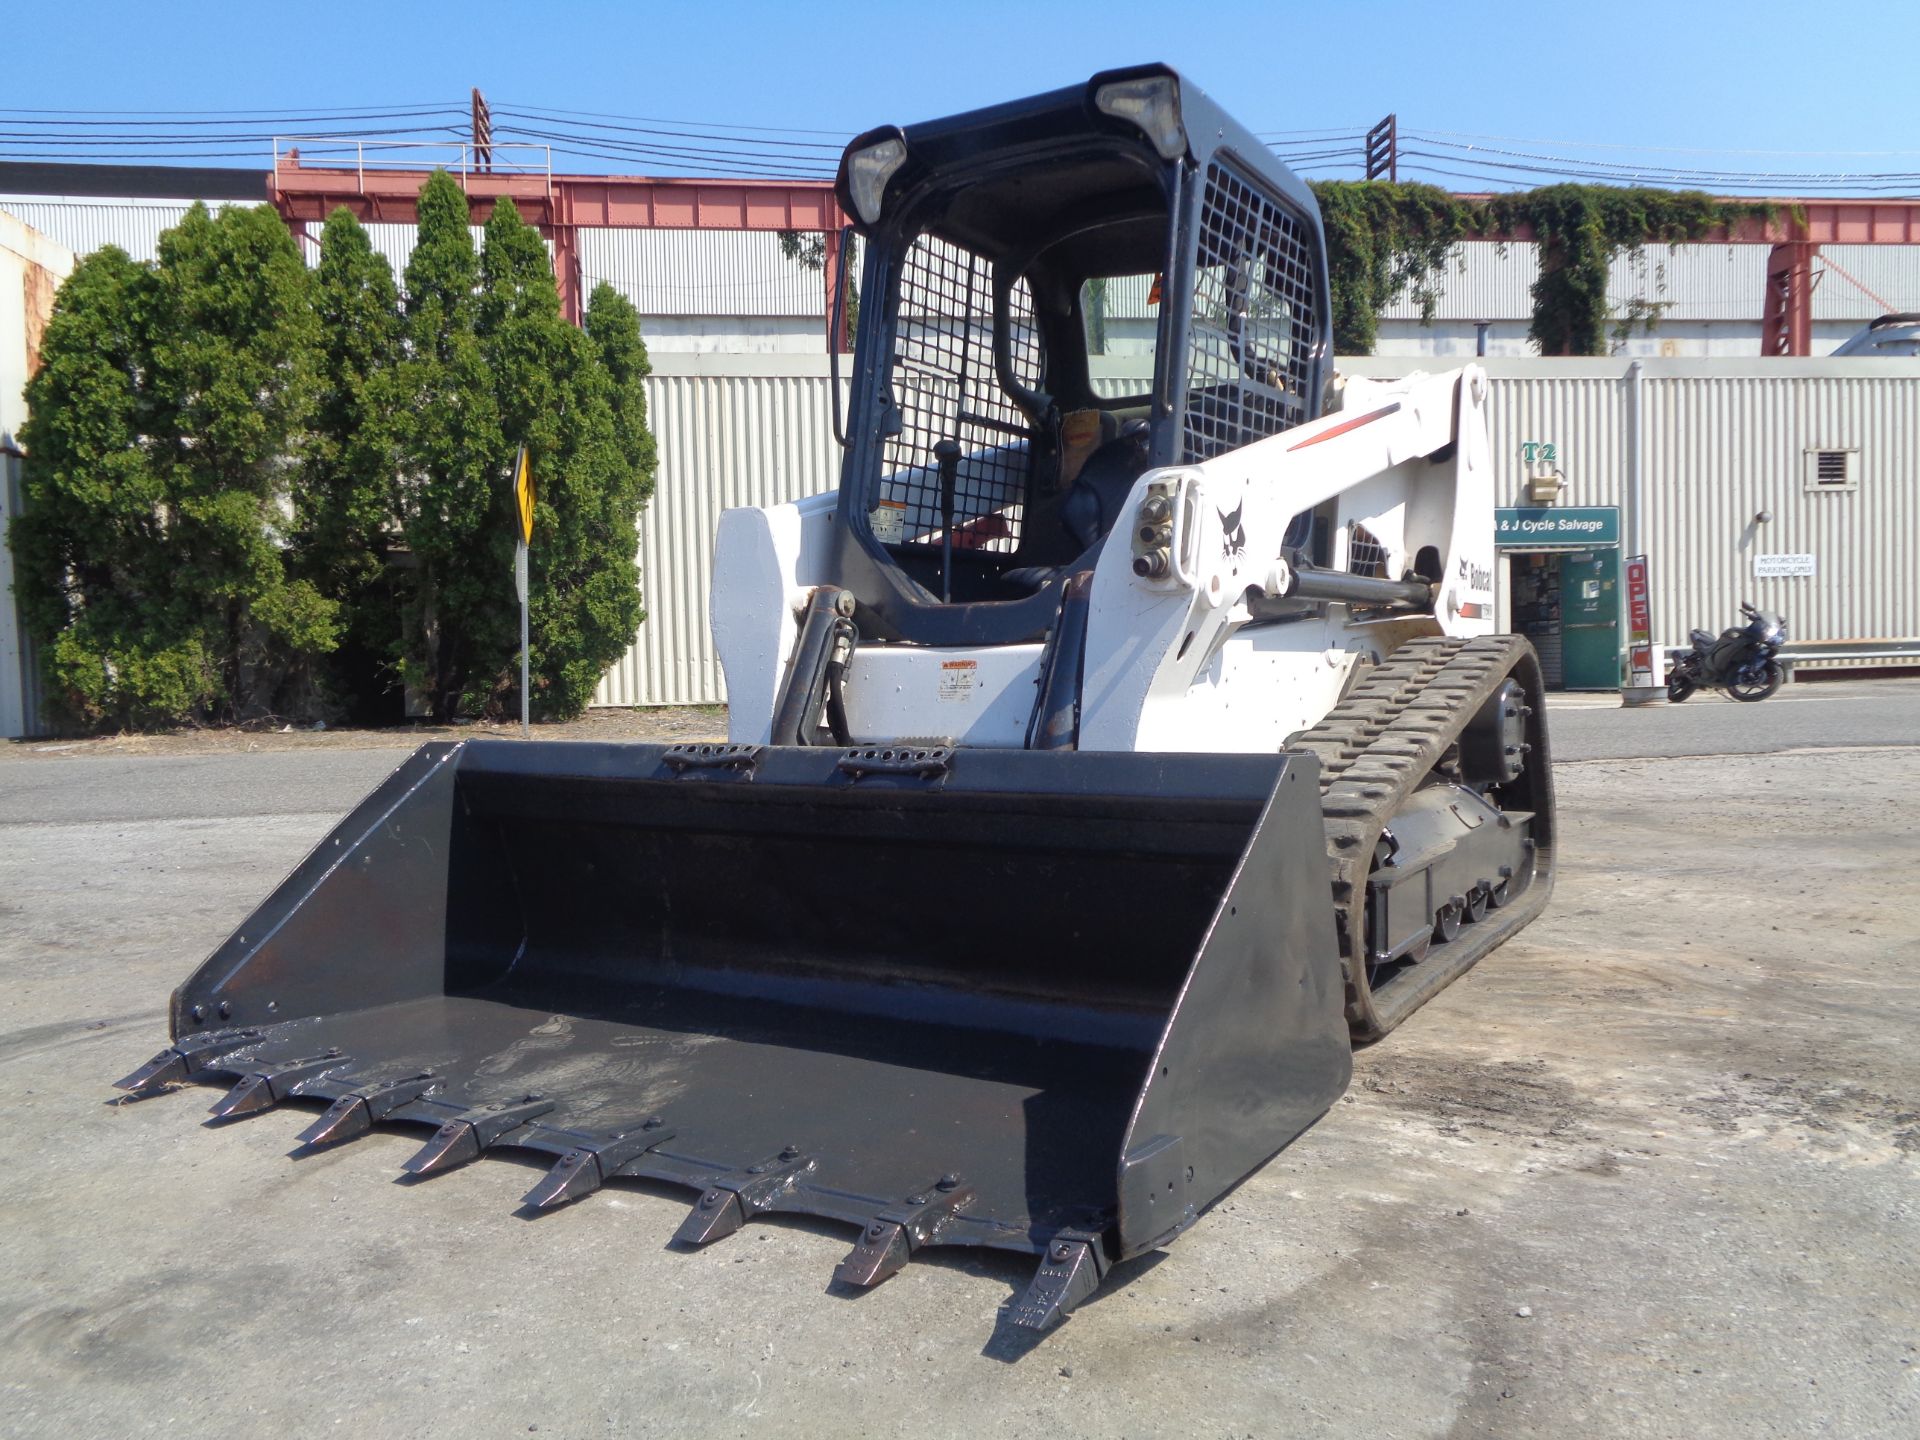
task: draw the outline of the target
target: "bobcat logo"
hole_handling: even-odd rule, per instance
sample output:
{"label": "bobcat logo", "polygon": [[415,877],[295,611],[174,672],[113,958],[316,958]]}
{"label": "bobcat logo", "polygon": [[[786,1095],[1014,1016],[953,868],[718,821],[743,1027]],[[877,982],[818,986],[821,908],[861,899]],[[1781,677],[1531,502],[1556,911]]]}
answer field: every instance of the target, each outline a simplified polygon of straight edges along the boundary
{"label": "bobcat logo", "polygon": [[1242,518],[1244,501],[1233,512],[1217,512],[1221,521],[1224,539],[1223,556],[1229,559],[1238,560],[1245,554],[1246,539]]}

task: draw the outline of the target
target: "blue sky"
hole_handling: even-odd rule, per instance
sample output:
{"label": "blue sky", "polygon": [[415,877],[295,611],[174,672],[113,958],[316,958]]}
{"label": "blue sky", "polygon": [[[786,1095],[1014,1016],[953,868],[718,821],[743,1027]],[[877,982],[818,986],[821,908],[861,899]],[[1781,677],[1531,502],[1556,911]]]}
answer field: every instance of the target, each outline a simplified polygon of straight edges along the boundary
{"label": "blue sky", "polygon": [[[919,119],[1071,82],[1103,67],[1149,59],[1171,60],[1256,131],[1363,128],[1391,108],[1407,129],[1511,138],[1469,143],[1558,142],[1623,147],[1577,153],[1638,163],[1765,170],[1920,171],[1920,138],[1904,69],[1920,51],[1920,2],[1842,0],[1806,3],[1609,0],[1605,4],[1497,3],[1061,3],[952,5],[501,3],[160,5],[144,2],[17,6],[8,18],[9,71],[0,108],[78,110],[294,109],[463,100],[476,83],[492,101],[705,123],[850,132],[876,123]],[[1897,83],[1874,74],[1888,55],[1904,67]],[[659,167],[609,162],[589,168],[636,171]],[[1784,152],[1881,152],[1796,156]]]}

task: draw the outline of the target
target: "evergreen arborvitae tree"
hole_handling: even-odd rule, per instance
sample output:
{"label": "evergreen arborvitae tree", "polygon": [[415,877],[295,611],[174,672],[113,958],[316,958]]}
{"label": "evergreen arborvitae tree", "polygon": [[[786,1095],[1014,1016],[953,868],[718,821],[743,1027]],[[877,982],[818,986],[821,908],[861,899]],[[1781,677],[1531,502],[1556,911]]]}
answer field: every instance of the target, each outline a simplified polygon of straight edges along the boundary
{"label": "evergreen arborvitae tree", "polygon": [[132,726],[313,711],[343,701],[365,718],[394,717],[395,670],[426,692],[438,719],[509,711],[518,674],[509,465],[516,445],[529,447],[540,492],[532,566],[533,708],[546,718],[578,715],[606,667],[630,645],[640,619],[635,523],[652,491],[655,458],[642,385],[649,368],[634,308],[605,285],[594,293],[583,332],[564,322],[544,245],[508,202],[498,206],[476,253],[461,189],[442,173],[424,189],[404,308],[363,229],[344,211],[329,219],[313,276],[272,211],[193,208],[146,267],[109,248],[83,262],[61,292],[29,393],[27,512],[12,528],[22,610],[41,649],[53,710],[77,724]]}
{"label": "evergreen arborvitae tree", "polygon": [[312,308],[309,272],[284,224],[270,207],[224,207],[216,217],[199,204],[159,240],[151,324],[152,444],[167,481],[173,547],[181,570],[180,583],[205,606],[210,645],[221,657],[223,688],[230,712],[245,720],[306,704],[298,688],[309,676],[312,661],[337,643],[336,607],[308,581],[289,575],[286,551],[293,460],[301,451],[313,406],[318,331]]}
{"label": "evergreen arborvitae tree", "polygon": [[[487,224],[481,267],[478,328],[505,441],[529,449],[538,492],[531,570],[532,709],[545,718],[570,718],[585,708],[603,671],[630,646],[641,617],[635,523],[651,485],[652,455],[638,383],[648,367],[630,305],[623,325],[611,290],[596,295],[605,346],[563,320],[546,247],[509,202],[501,202]],[[487,665],[492,684],[471,688],[470,701],[491,706],[507,701],[517,680],[515,612],[511,592],[495,581],[499,617],[473,627],[475,637],[504,638]],[[611,347],[624,368],[619,382],[603,357]],[[501,487],[502,530],[511,539],[505,486]]]}
{"label": "evergreen arborvitae tree", "polygon": [[24,624],[37,643],[51,718],[74,725],[136,727],[180,719],[211,707],[219,688],[218,666],[190,597],[179,593],[169,535],[168,485],[143,440],[149,411],[147,319],[154,303],[154,276],[116,247],[105,247],[82,260],[62,287],[42,341],[41,366],[25,390],[31,417],[22,428],[24,513],[13,521],[7,538],[15,554],[18,602]]}
{"label": "evergreen arborvitae tree", "polygon": [[157,264],[138,267],[114,249],[89,257],[63,289],[43,347],[44,366],[29,389],[27,519],[12,538],[30,582],[22,589],[30,626],[42,648],[51,707],[64,719],[88,725],[141,726],[187,719],[248,718],[305,707],[311,666],[336,643],[335,606],[288,566],[291,459],[300,453],[313,400],[316,329],[305,266],[284,227],[270,208],[224,208],[216,217],[199,205],[161,238]]}
{"label": "evergreen arborvitae tree", "polygon": [[517,642],[501,607],[511,605],[511,539],[501,485],[510,462],[476,329],[478,270],[465,195],[451,176],[439,171],[425,185],[418,201],[419,239],[406,269],[405,331],[409,347],[401,378],[408,404],[399,523],[416,562],[414,600],[407,629],[418,654],[407,666],[410,679],[428,695],[434,717],[445,721],[472,712],[476,682],[482,691],[494,677],[493,656]]}
{"label": "evergreen arborvitae tree", "polygon": [[652,373],[636,307],[613,287],[603,282],[590,295],[584,322],[586,334],[592,340],[611,383],[616,437],[631,469],[632,492],[624,498],[633,505],[636,517],[653,495],[657,462],[656,444],[647,424],[647,404],[643,380]]}
{"label": "evergreen arborvitae tree", "polygon": [[295,557],[299,572],[341,607],[341,645],[332,658],[332,698],[363,720],[402,719],[400,674],[404,620],[387,553],[394,539],[399,506],[398,477],[402,460],[402,419],[411,404],[402,384],[402,320],[391,266],[374,249],[360,222],[344,208],[335,211],[323,228],[313,290],[320,331],[319,390],[311,440],[295,493]]}

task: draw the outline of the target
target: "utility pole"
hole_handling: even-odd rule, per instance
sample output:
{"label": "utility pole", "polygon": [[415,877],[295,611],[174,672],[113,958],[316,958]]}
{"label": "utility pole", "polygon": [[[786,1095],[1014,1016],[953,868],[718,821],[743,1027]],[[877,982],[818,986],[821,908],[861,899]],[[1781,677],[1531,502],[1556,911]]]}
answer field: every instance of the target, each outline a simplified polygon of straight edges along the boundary
{"label": "utility pole", "polygon": [[1365,178],[1370,181],[1384,178],[1393,183],[1397,183],[1397,114],[1391,113],[1368,131],[1365,140]]}
{"label": "utility pole", "polygon": [[476,86],[471,89],[471,136],[475,171],[479,173],[492,173],[492,142],[490,110],[481,92]]}

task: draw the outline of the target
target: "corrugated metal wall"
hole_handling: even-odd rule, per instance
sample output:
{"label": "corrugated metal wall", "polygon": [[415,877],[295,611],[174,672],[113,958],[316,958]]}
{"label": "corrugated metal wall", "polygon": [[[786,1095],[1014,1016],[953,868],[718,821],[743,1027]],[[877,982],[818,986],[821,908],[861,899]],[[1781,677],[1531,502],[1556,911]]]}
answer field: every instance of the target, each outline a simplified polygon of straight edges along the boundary
{"label": "corrugated metal wall", "polygon": [[[1716,631],[1735,622],[1740,599],[1785,614],[1791,639],[1809,641],[1920,636],[1920,369],[1906,363],[1906,374],[1766,377],[1758,373],[1649,378],[1645,383],[1648,548],[1655,561],[1656,629],[1677,644],[1691,625]],[[1857,448],[1857,490],[1812,494],[1805,489],[1806,450]],[[1818,570],[1812,577],[1754,579],[1755,554],[1812,554]],[[1770,522],[1755,522],[1760,511],[1771,512]]]}
{"label": "corrugated metal wall", "polygon": [[825,356],[816,363],[778,365],[787,374],[656,374],[648,379],[649,419],[661,453],[655,496],[640,524],[640,564],[647,615],[632,650],[604,676],[593,703],[601,705],[695,704],[722,701],[725,691],[707,625],[712,549],[721,511],[736,506],[772,506],[837,486],[839,449],[832,436]]}
{"label": "corrugated metal wall", "polygon": [[[1768,249],[1759,245],[1650,245],[1616,259],[1609,269],[1608,298],[1617,311],[1636,298],[1663,305],[1665,319],[1757,323],[1763,308]],[[1830,245],[1822,248],[1817,266],[1824,271],[1813,293],[1815,319],[1866,321],[1890,310],[1920,310],[1920,246]],[[1435,318],[1441,320],[1523,321],[1532,315],[1531,289],[1538,277],[1538,246],[1529,242],[1513,242],[1504,247],[1488,242],[1465,243],[1441,275]],[[1419,308],[1404,297],[1383,311],[1383,320],[1419,319]]]}
{"label": "corrugated metal wall", "polygon": [[[1735,621],[1741,599],[1784,614],[1794,640],[1920,638],[1920,362],[1877,360],[1647,360],[1641,362],[1643,495],[1642,542],[1650,558],[1654,629],[1659,644],[1680,644],[1691,626],[1717,630]],[[1560,504],[1628,506],[1630,369],[1624,360],[1486,361],[1491,381],[1490,426],[1499,504],[1525,504],[1521,445],[1529,440],[1554,442],[1567,483]],[[1857,449],[1857,490],[1809,494],[1804,487],[1809,449]],[[1754,578],[1755,554],[1813,554],[1818,568],[1814,577]],[[1408,364],[1370,358],[1340,362],[1346,371],[1389,378]]]}
{"label": "corrugated metal wall", "polygon": [[[1718,629],[1731,622],[1741,599],[1785,612],[1793,637],[1809,640],[1920,635],[1920,361],[1642,361],[1644,537],[1652,562],[1654,622],[1660,644],[1678,644],[1690,626]],[[707,629],[712,546],[720,512],[730,506],[781,503],[837,484],[837,449],[830,435],[825,357],[671,357],[647,384],[661,464],[657,494],[641,525],[641,566],[649,616],[633,649],[604,679],[594,703],[605,705],[717,703],[725,690]],[[1629,370],[1624,360],[1489,361],[1491,438],[1499,504],[1524,504],[1523,443],[1552,441],[1567,483],[1562,504],[1627,505]],[[1859,489],[1843,494],[1804,493],[1804,452],[1808,448],[1859,448]],[[1754,553],[1814,553],[1819,571],[1813,578],[1754,579]],[[1387,378],[1408,368],[1407,361],[1342,360],[1342,369]],[[1113,372],[1097,379],[1103,393],[1125,393],[1138,385]],[[1775,516],[1765,526],[1750,523],[1762,508]]]}
{"label": "corrugated metal wall", "polygon": [[[766,233],[584,230],[581,263],[590,285],[604,278],[626,294],[646,316],[816,316],[825,313],[821,278],[780,254],[775,236]],[[1614,261],[1607,291],[1616,309],[1637,298],[1664,304],[1665,319],[1757,323],[1762,309],[1767,252],[1763,245],[1652,245]],[[3,195],[0,207],[81,256],[106,243],[118,244],[138,260],[152,259],[159,232],[177,223],[193,200]],[[1829,245],[1822,248],[1813,302],[1815,319],[1864,321],[1890,310],[1920,310],[1920,246]],[[1532,242],[1462,244],[1441,277],[1436,320],[1513,322],[1531,316],[1530,290],[1538,275],[1538,249]],[[1149,278],[1118,278],[1108,290],[1109,315],[1118,321],[1155,315],[1146,302]],[[375,246],[401,272],[414,245],[414,225],[370,224]],[[1404,298],[1382,313],[1386,320],[1418,319],[1418,308]]]}
{"label": "corrugated metal wall", "polygon": [[138,262],[155,259],[159,235],[179,222],[195,202],[189,198],[175,199],[75,198],[44,196],[0,196],[0,208],[81,257],[107,244],[117,244]]}
{"label": "corrugated metal wall", "polygon": [[643,315],[764,316],[820,316],[826,314],[823,277],[781,254],[776,235],[763,232],[697,231],[631,231],[594,229],[581,232],[581,265],[588,290],[604,280],[630,298]]}

